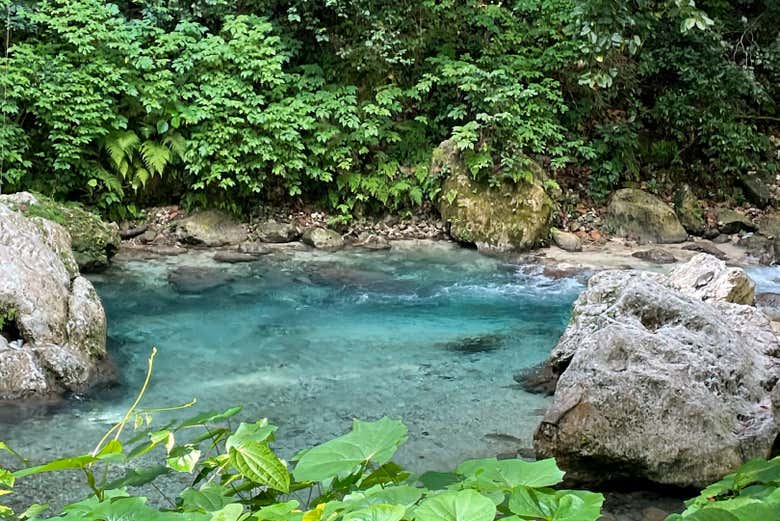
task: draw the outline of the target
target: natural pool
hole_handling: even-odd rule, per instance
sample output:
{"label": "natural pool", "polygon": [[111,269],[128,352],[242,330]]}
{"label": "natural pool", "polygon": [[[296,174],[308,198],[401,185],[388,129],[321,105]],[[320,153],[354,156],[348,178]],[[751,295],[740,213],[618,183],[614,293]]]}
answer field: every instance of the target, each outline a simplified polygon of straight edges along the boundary
{"label": "natural pool", "polygon": [[147,406],[170,406],[198,398],[197,411],[243,405],[242,419],[269,418],[279,426],[277,449],[284,455],[348,431],[352,418],[373,419],[386,415],[406,421],[411,439],[398,456],[399,461],[416,469],[446,469],[465,458],[506,453],[531,446],[532,435],[548,399],[519,390],[512,378],[517,371],[543,360],[567,325],[571,303],[582,288],[574,279],[552,280],[519,267],[446,244],[400,249],[384,252],[347,251],[339,253],[280,251],[247,265],[215,264],[208,253],[148,260],[125,260],[94,279],[109,318],[109,349],[122,377],[117,387],[69,402],[68,406],[19,418],[17,414],[0,417],[0,437],[37,461],[91,448],[103,432],[119,419],[141,383],[151,346],[159,346],[153,382],[143,403]]}

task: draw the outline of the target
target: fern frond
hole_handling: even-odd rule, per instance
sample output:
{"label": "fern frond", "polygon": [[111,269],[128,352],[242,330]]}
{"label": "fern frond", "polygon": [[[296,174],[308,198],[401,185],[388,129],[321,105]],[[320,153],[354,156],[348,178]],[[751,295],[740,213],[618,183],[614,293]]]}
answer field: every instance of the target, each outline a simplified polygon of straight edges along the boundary
{"label": "fern frond", "polygon": [[153,174],[157,174],[161,176],[165,168],[171,160],[171,151],[168,147],[150,140],[142,142],[140,147],[140,151],[145,167]]}
{"label": "fern frond", "polygon": [[176,158],[183,159],[186,148],[186,139],[179,133],[169,133],[163,140],[163,144],[168,147]]}
{"label": "fern frond", "polygon": [[104,146],[114,166],[119,170],[121,164],[132,158],[134,152],[140,141],[137,135],[132,131],[117,131],[109,134],[104,140]]}

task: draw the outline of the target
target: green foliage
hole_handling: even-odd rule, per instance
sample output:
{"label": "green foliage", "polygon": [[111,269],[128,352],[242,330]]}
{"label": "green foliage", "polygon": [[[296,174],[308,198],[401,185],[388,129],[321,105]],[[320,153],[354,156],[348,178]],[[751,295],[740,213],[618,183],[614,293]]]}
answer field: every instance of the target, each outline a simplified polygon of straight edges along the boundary
{"label": "green foliage", "polygon": [[746,462],[737,472],[728,475],[720,481],[705,488],[699,496],[686,502],[687,508],[683,513],[670,516],[666,521],[747,521],[780,519],[780,456],[768,461],[756,459]]}
{"label": "green foliage", "polygon": [[[122,420],[107,432],[91,452],[32,466],[19,457],[23,466],[15,470],[0,468],[0,494],[11,494],[18,481],[40,473],[81,470],[92,493],[87,499],[67,506],[58,514],[46,518],[47,505],[34,504],[22,516],[29,519],[90,520],[122,519],[188,521],[235,521],[254,518],[260,521],[462,521],[492,521],[497,516],[514,521],[525,519],[595,521],[599,516],[604,496],[590,492],[552,489],[564,478],[552,459],[537,461],[483,459],[464,462],[454,472],[413,475],[389,460],[407,439],[407,428],[402,422],[385,418],[373,422],[355,421],[351,432],[297,454],[293,471],[272,449],[276,427],[263,420],[253,423],[241,423],[234,431],[224,423],[240,412],[240,408],[204,413],[155,429],[150,426],[152,412],[178,410],[193,404],[155,411],[138,408],[151,376],[153,352],[143,389]],[[176,502],[165,509],[147,505],[146,498],[132,495],[128,489],[152,483],[159,477],[172,473],[188,476],[191,484],[179,493]],[[110,482],[106,479],[113,464],[128,469],[123,476]],[[132,423],[136,429],[135,435],[121,437],[124,428]],[[0,517],[15,516],[9,507],[0,505]],[[19,456],[1,442],[0,450]],[[161,462],[148,467],[150,456]],[[147,466],[135,466],[142,460]]]}
{"label": "green foliage", "polygon": [[780,86],[780,44],[776,37],[780,6],[765,0],[723,1],[637,0],[386,1],[382,0],[250,0],[239,5],[222,0],[189,2],[68,0],[4,1],[3,28],[9,29],[8,58],[0,57],[0,178],[5,190],[32,189],[60,198],[82,199],[121,216],[136,203],[181,196],[188,206],[212,204],[240,211],[263,199],[299,197],[329,206],[345,221],[357,212],[421,207],[440,198],[441,179],[427,171],[432,149],[448,137],[456,141],[472,174],[496,186],[507,178],[519,183],[532,175],[529,157],[553,171],[574,165],[584,178],[590,169],[590,189],[599,198],[624,183],[658,178],[658,170],[700,185],[726,186],[746,171],[774,169],[767,138],[777,127]]}

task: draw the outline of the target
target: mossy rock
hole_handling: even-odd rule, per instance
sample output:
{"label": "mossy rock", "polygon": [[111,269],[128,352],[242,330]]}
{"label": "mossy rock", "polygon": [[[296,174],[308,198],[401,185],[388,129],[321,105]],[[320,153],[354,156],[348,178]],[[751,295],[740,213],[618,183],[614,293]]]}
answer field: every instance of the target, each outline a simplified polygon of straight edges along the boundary
{"label": "mossy rock", "polygon": [[616,235],[637,240],[642,243],[677,243],[684,242],[687,238],[688,234],[681,224],[675,212],[672,208],[657,197],[641,190],[629,188],[618,190],[611,196],[607,211],[607,224]]}
{"label": "mossy rock", "polygon": [[38,217],[55,222],[65,227],[71,236],[71,245],[72,251],[81,272],[93,272],[105,269],[108,265],[111,258],[118,250],[121,240],[118,226],[114,223],[107,223],[103,221],[95,214],[75,203],[61,203],[40,194],[34,193],[21,192],[19,193],[0,196],[0,202],[7,205],[16,211],[20,211],[29,217]]}
{"label": "mossy rock", "polygon": [[700,236],[704,234],[706,227],[706,223],[698,200],[691,189],[688,185],[684,185],[675,193],[674,204],[674,208],[681,224],[692,235]]}
{"label": "mossy rock", "polygon": [[751,232],[756,230],[756,226],[748,216],[730,209],[720,209],[717,214],[718,225],[721,232],[725,234],[734,234],[743,231]]}
{"label": "mossy rock", "polygon": [[543,187],[543,173],[539,165],[533,164],[534,177],[531,182],[505,182],[496,187],[489,187],[472,178],[452,141],[445,141],[433,152],[432,171],[446,177],[441,194],[439,210],[443,218],[450,226],[450,235],[457,241],[475,245],[480,251],[496,253],[527,250],[540,245],[549,235],[554,204]]}

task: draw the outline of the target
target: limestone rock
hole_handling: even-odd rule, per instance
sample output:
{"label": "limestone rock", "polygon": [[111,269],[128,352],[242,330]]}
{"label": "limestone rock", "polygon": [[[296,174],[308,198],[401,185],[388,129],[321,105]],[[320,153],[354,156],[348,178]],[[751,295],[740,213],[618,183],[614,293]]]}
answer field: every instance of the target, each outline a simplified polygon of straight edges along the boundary
{"label": "limestone rock", "polygon": [[674,282],[659,274],[635,271],[606,271],[593,276],[575,304],[572,319],[549,360],[550,368],[559,375],[553,402],[535,434],[535,448],[539,457],[554,456],[573,479],[593,482],[625,478],[637,478],[679,486],[704,486],[737,469],[746,459],[769,456],[780,429],[780,389],[777,384],[780,346],[767,318],[753,307],[715,300],[703,301],[679,290]]}
{"label": "limestone rock", "polygon": [[772,321],[780,321],[780,293],[763,293],[756,296],[756,307],[768,317]]}
{"label": "limestone rock", "polygon": [[301,233],[297,226],[291,223],[278,223],[270,220],[259,223],[256,228],[256,233],[258,238],[261,242],[274,243],[284,243],[293,242],[301,238]]}
{"label": "limestone rock", "polygon": [[563,231],[553,228],[551,231],[551,236],[555,244],[560,248],[566,251],[573,252],[578,252],[582,251],[582,240],[576,235],[572,233]]}
{"label": "limestone rock", "polygon": [[214,254],[213,258],[215,262],[231,264],[245,263],[257,261],[261,255],[259,254],[248,253],[237,251],[221,251]]}
{"label": "limestone rock", "polygon": [[103,270],[109,265],[110,260],[118,250],[121,241],[119,227],[114,223],[107,223],[103,221],[96,215],[88,211],[79,205],[72,203],[59,203],[43,195],[24,192],[0,195],[0,204],[5,204],[13,210],[21,212],[30,217],[39,217],[61,225],[69,232],[72,252],[80,272],[91,272]]}
{"label": "limestone rock", "polygon": [[770,204],[772,197],[769,186],[772,181],[771,176],[763,175],[757,174],[746,174],[741,176],[739,180],[747,200],[759,208],[765,208]]}
{"label": "limestone rock", "polygon": [[660,248],[651,248],[651,249],[634,252],[631,256],[656,264],[668,264],[675,263],[677,260],[671,252]]}
{"label": "limestone rock", "polygon": [[763,265],[770,265],[775,264],[780,257],[780,237],[771,238],[761,235],[752,233],[740,238],[737,244],[741,247],[745,249],[748,255],[756,259]]}
{"label": "limestone rock", "polygon": [[727,267],[725,263],[710,255],[701,253],[696,255],[687,263],[679,266],[670,272],[668,279],[669,284],[678,289],[685,294],[698,298],[704,301],[719,301],[747,305],[753,305],[755,301],[755,284],[743,269]]}
{"label": "limestone rock", "polygon": [[780,238],[780,212],[765,213],[758,221],[757,226],[760,234],[769,238]]}
{"label": "limestone rock", "polygon": [[391,249],[391,244],[385,237],[378,235],[373,234],[369,234],[361,240],[354,245],[371,250],[387,250]]}
{"label": "limestone rock", "polygon": [[206,210],[197,212],[184,219],[177,224],[176,234],[178,239],[183,243],[211,247],[234,245],[238,244],[246,240],[247,234],[243,227],[230,216],[222,212],[214,210]]}
{"label": "limestone rock", "polygon": [[687,233],[681,224],[672,208],[655,196],[638,189],[623,189],[617,191],[611,196],[607,211],[607,223],[617,235],[638,240],[643,243],[675,243],[684,242],[687,238]]}
{"label": "limestone rock", "polygon": [[706,253],[715,257],[721,260],[725,260],[728,258],[727,254],[716,246],[712,242],[705,240],[701,240],[699,241],[695,241],[691,244],[688,244],[682,247],[683,250]]}
{"label": "limestone rock", "polygon": [[316,227],[318,228],[311,228],[305,231],[302,237],[302,242],[317,249],[338,250],[344,247],[344,240],[340,234],[332,230]]}
{"label": "limestone rock", "polygon": [[733,234],[742,231],[755,231],[756,227],[750,219],[745,215],[730,209],[722,209],[717,212],[718,226],[722,233],[729,234]]}
{"label": "limestone rock", "polygon": [[538,246],[548,237],[554,204],[543,187],[544,173],[538,165],[530,163],[534,175],[532,180],[516,183],[506,182],[498,187],[488,187],[474,180],[466,168],[454,143],[450,140],[442,143],[433,154],[432,171],[446,177],[439,205],[440,214],[449,225],[450,235],[457,241],[476,245],[481,252],[493,252],[522,251]]}
{"label": "limestone rock", "polygon": [[[3,349],[0,353],[0,400],[56,396],[68,391],[82,392],[93,383],[106,352],[106,320],[102,305],[91,283],[79,275],[67,231],[57,223],[38,217],[30,217],[29,205],[26,215],[0,203],[0,334],[3,338]],[[30,205],[32,200],[28,199],[22,204]]]}
{"label": "limestone rock", "polygon": [[700,236],[705,232],[706,224],[699,202],[688,185],[684,185],[676,193],[674,199],[674,209],[683,227],[688,232],[693,235]]}

